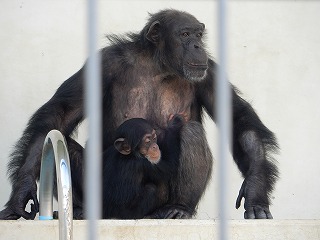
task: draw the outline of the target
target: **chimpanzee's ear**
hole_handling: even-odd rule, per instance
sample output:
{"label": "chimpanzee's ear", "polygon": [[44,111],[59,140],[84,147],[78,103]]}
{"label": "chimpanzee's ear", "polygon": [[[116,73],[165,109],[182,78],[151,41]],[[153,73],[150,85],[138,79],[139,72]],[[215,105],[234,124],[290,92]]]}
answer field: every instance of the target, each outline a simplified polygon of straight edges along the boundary
{"label": "chimpanzee's ear", "polygon": [[154,43],[158,43],[160,40],[160,22],[158,21],[154,21],[149,28],[147,34],[146,33],[146,38],[150,41]]}
{"label": "chimpanzee's ear", "polygon": [[119,138],[115,140],[114,145],[114,146],[118,152],[119,151],[121,154],[125,155],[129,155],[131,152],[131,148],[126,139],[124,138]]}

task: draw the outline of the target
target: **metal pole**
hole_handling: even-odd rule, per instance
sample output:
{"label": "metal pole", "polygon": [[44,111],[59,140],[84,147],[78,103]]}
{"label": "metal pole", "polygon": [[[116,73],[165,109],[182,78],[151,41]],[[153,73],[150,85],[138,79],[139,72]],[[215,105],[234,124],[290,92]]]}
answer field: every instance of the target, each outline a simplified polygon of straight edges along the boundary
{"label": "metal pole", "polygon": [[218,0],[218,41],[219,51],[218,56],[220,65],[218,69],[218,78],[216,83],[217,95],[216,107],[217,111],[217,121],[219,138],[218,145],[218,151],[219,167],[218,171],[219,175],[219,187],[220,191],[219,198],[220,222],[219,228],[221,240],[228,240],[227,212],[225,204],[227,199],[227,162],[227,158],[229,150],[229,141],[231,134],[230,128],[231,112],[230,87],[226,76],[227,68],[227,37],[226,35],[227,25],[226,21],[227,17],[226,15],[227,11],[227,0]]}
{"label": "metal pole", "polygon": [[66,144],[63,135],[57,130],[52,130],[46,135],[42,153],[40,177],[39,196],[40,207],[39,212],[39,220],[49,220],[53,219],[53,195],[54,171],[56,168],[57,188],[58,192],[59,236],[59,240],[69,240],[73,239],[73,209],[70,162]]}
{"label": "metal pole", "polygon": [[97,239],[97,221],[100,217],[101,213],[101,158],[102,152],[101,139],[101,111],[102,107],[101,100],[101,75],[100,56],[97,52],[97,0],[88,0],[88,4],[87,8],[88,12],[88,45],[89,57],[86,68],[85,101],[85,108],[88,119],[88,138],[89,138],[86,150],[86,161],[85,170],[86,174],[85,189],[85,209],[86,217],[88,220],[88,232],[87,238],[91,240]]}

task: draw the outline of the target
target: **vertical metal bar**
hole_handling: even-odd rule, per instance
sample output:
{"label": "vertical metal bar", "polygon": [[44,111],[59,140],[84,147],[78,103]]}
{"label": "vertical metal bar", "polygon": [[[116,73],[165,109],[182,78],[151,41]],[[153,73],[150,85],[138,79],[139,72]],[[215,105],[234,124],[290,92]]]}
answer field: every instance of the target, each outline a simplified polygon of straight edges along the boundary
{"label": "vertical metal bar", "polygon": [[228,81],[226,76],[227,68],[227,38],[226,34],[227,28],[227,15],[227,0],[218,0],[218,41],[219,51],[218,56],[220,65],[218,71],[218,78],[216,83],[217,95],[216,107],[217,111],[217,120],[219,139],[218,143],[219,175],[219,187],[220,191],[219,198],[220,222],[219,231],[221,240],[228,240],[227,212],[225,204],[227,199],[227,158],[229,150],[229,141],[231,134],[230,128],[231,112],[230,89]]}
{"label": "vertical metal bar", "polygon": [[86,68],[85,101],[85,108],[88,119],[88,138],[89,138],[86,150],[86,163],[85,168],[86,172],[85,183],[85,205],[86,217],[88,220],[88,232],[87,238],[91,240],[97,239],[97,221],[100,217],[101,209],[101,157],[102,153],[101,140],[101,111],[102,107],[101,98],[101,75],[100,56],[97,52],[97,0],[88,0],[87,10],[88,18],[88,45],[89,57]]}

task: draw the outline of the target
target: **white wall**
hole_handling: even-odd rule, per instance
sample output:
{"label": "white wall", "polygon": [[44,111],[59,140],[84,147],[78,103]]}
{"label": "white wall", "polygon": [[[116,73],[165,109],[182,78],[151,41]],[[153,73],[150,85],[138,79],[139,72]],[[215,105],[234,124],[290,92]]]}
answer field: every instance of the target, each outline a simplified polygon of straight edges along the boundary
{"label": "white wall", "polygon": [[[320,217],[320,165],[318,147],[320,140],[320,111],[318,104],[320,97],[320,36],[319,25],[320,1],[232,1],[229,5],[229,78],[243,93],[243,97],[250,101],[266,125],[278,135],[282,153],[278,156],[281,178],[277,185],[271,210],[276,219],[311,219]],[[60,84],[80,68],[86,59],[85,36],[86,31],[85,0],[53,1],[27,0],[23,1],[1,0],[0,13],[0,74],[0,127],[0,210],[7,201],[10,193],[10,185],[6,176],[6,167],[12,146],[20,136],[30,116],[44,103],[50,98]],[[106,44],[104,33],[124,33],[130,31],[139,31],[145,24],[148,12],[156,12],[161,9],[170,7],[188,11],[205,23],[208,31],[208,47],[213,57],[217,57],[216,38],[216,4],[208,1],[100,1],[100,31],[101,47]],[[242,219],[244,209],[234,210],[235,200],[242,181],[238,172],[230,159],[229,185],[230,197],[227,203],[230,219]],[[216,218],[219,214],[216,205],[216,174],[199,208],[199,218]],[[207,130],[211,146],[215,149],[215,128],[213,123],[209,121]],[[84,132],[79,132],[80,138],[85,141]]]}

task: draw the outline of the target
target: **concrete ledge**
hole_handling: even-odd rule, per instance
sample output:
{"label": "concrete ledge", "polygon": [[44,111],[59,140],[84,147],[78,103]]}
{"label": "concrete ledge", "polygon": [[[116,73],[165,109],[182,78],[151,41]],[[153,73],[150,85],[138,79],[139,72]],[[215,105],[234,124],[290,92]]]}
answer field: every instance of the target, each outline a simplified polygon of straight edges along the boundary
{"label": "concrete ledge", "polygon": [[[165,240],[213,240],[218,239],[218,221],[210,220],[99,220],[99,235],[101,239],[116,240],[154,240],[158,239]],[[320,220],[230,220],[229,225],[230,230],[229,236],[231,240],[284,240],[288,239],[293,240],[315,240],[320,239]],[[24,239],[39,239],[54,240],[59,239],[58,220],[38,221],[29,221],[19,220],[17,221],[0,221],[0,239]],[[79,240],[86,239],[86,231],[87,221],[74,221],[73,240]]]}

